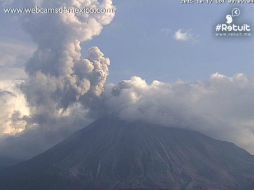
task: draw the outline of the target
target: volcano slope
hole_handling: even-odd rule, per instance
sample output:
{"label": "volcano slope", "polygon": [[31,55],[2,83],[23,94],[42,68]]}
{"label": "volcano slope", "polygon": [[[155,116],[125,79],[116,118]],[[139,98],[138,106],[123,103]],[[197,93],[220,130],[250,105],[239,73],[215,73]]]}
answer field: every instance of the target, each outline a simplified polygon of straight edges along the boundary
{"label": "volcano slope", "polygon": [[79,131],[64,141],[45,152],[27,161],[9,168],[0,172],[0,189],[5,190],[119,190],[197,190],[251,190],[254,186],[254,157],[244,150],[231,143],[216,140],[202,134],[189,130],[171,127],[167,127],[139,122],[129,122],[114,118],[108,117],[96,121],[87,127]]}

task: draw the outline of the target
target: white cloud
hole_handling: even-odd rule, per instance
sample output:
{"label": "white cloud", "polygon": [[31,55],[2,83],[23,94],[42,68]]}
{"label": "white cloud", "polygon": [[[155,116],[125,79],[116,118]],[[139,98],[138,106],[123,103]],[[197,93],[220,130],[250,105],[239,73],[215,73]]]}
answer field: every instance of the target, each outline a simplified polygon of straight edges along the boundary
{"label": "white cloud", "polygon": [[148,122],[165,125],[165,126],[187,128],[198,131],[219,139],[233,142],[246,149],[254,153],[254,103],[253,99],[254,95],[254,79],[249,78],[242,74],[238,74],[233,77],[229,77],[215,72],[208,81],[192,83],[178,81],[175,83],[165,83],[157,81],[147,84],[146,81],[138,77],[134,77],[129,80],[123,81],[107,90],[105,101],[107,110],[109,110],[115,115],[119,115],[121,118],[129,120],[142,120]]}
{"label": "white cloud", "polygon": [[174,38],[176,41],[180,41],[184,42],[192,40],[194,40],[194,38],[190,32],[188,31],[184,31],[181,29],[180,29],[176,31],[174,35]]}
{"label": "white cloud", "polygon": [[1,110],[0,115],[0,137],[3,135],[14,135],[20,133],[26,129],[27,125],[26,118],[30,115],[30,111],[25,98],[24,96],[17,86],[22,82],[20,81],[0,81],[0,106]]}

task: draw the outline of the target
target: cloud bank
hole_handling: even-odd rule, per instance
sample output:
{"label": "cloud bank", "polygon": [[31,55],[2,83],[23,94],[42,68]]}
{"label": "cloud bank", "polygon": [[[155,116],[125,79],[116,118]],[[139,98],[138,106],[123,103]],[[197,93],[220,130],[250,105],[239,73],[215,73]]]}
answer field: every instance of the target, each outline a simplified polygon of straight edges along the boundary
{"label": "cloud bank", "polygon": [[112,114],[119,115],[121,118],[129,120],[140,120],[172,127],[181,127],[196,130],[218,139],[231,141],[254,153],[254,136],[253,132],[254,128],[254,104],[253,100],[254,94],[254,80],[249,78],[242,74],[238,74],[233,77],[229,77],[216,73],[211,76],[209,80],[192,83],[182,81],[178,81],[174,83],[166,83],[155,81],[149,84],[144,80],[139,77],[134,77],[129,80],[123,81],[118,84],[113,86],[107,90],[106,99],[107,110],[111,110]]}

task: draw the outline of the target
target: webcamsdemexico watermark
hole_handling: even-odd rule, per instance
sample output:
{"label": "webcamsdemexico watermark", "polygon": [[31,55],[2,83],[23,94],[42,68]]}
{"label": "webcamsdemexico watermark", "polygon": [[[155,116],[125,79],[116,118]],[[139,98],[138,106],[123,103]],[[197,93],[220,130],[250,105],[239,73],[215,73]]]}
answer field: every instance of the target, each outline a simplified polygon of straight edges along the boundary
{"label": "webcamsdemexico watermark", "polygon": [[223,22],[216,25],[215,28],[215,35],[218,37],[250,37],[252,34],[252,28],[251,24],[241,21],[240,17],[241,15],[241,10],[238,8],[233,8],[231,12],[227,14],[226,14],[225,18]]}
{"label": "webcamsdemexico watermark", "polygon": [[81,8],[71,7],[67,7],[49,8],[39,7],[35,6],[37,7],[23,8],[4,8],[3,11],[6,14],[107,14],[114,13],[116,10],[113,8],[95,8],[87,7]]}

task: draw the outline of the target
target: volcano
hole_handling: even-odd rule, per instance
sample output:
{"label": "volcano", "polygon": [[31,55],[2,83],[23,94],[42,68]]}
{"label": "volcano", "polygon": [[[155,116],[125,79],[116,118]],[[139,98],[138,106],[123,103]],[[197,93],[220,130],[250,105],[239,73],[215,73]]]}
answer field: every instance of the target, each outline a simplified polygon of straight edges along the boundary
{"label": "volcano", "polygon": [[244,190],[253,189],[254,183],[254,157],[244,150],[229,142],[219,141],[194,131],[171,127],[167,127],[139,122],[129,122],[114,118],[108,117],[96,121],[87,127],[79,131],[64,141],[45,152],[27,161],[11,167],[0,172],[0,189],[5,190],[122,190],[214,190]]}

